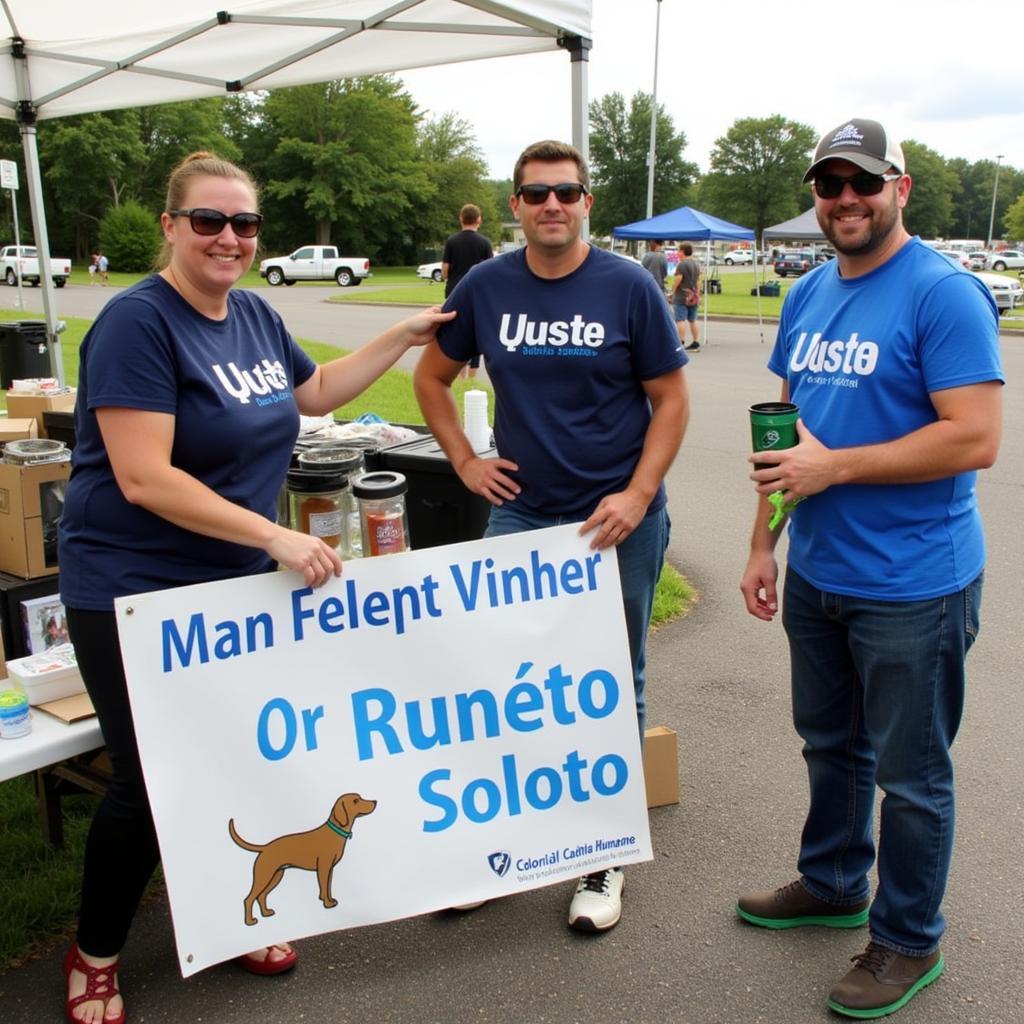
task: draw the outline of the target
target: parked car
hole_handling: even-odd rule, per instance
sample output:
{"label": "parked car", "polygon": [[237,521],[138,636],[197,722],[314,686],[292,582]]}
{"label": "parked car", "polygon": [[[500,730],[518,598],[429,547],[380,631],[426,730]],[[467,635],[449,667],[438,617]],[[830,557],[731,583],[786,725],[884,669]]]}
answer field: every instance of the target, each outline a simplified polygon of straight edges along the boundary
{"label": "parked car", "polygon": [[974,251],[967,254],[970,267],[971,270],[977,271],[984,270],[989,254],[985,251]]}
{"label": "parked car", "polygon": [[997,273],[988,273],[982,272],[976,276],[988,287],[994,298],[997,306],[1001,312],[1013,310],[1017,305],[1024,305],[1024,287],[1020,280]]}
{"label": "parked car", "polygon": [[995,271],[1003,271],[1009,269],[1024,269],[1024,252],[1017,250],[1004,250],[990,255],[986,264],[986,268]]}
{"label": "parked car", "polygon": [[791,274],[795,276],[800,276],[812,269],[815,265],[814,255],[809,251],[792,251],[783,253],[775,260],[774,270],[777,275],[784,278]]}
{"label": "parked car", "polygon": [[970,261],[968,255],[962,251],[949,249],[936,249],[937,252],[949,259],[954,263],[966,269],[970,269]]}
{"label": "parked car", "polygon": [[439,282],[443,281],[442,262],[435,262],[433,263],[423,264],[418,267],[416,272],[418,277]]}
{"label": "parked car", "polygon": [[614,255],[620,258],[638,265],[642,266],[642,261],[627,253],[612,249],[613,250],[608,250]]}
{"label": "parked car", "polygon": [[333,246],[307,245],[286,256],[267,258],[260,263],[259,273],[271,286],[291,285],[298,281],[308,281],[335,280],[340,287],[359,286],[363,279],[370,276],[370,262],[368,258],[339,256],[337,248]]}
{"label": "parked car", "polygon": [[723,261],[725,265],[730,266],[737,264],[752,264],[754,259],[753,253],[753,249],[736,249],[728,251],[724,254]]}
{"label": "parked car", "polygon": [[[41,278],[37,247],[31,246],[11,246],[0,248],[0,278],[10,286],[15,286],[20,278],[23,282],[38,286]],[[71,260],[50,256],[51,276],[56,287],[63,288],[71,272]]]}

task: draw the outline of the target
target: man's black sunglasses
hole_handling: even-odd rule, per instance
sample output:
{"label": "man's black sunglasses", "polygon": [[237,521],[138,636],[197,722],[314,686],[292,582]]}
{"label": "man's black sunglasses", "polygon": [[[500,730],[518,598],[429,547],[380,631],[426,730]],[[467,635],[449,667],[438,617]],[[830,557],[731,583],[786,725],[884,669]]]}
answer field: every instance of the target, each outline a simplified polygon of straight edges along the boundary
{"label": "man's black sunglasses", "polygon": [[256,236],[260,230],[264,218],[260,213],[244,212],[229,216],[218,210],[206,208],[168,210],[169,216],[188,216],[193,232],[205,236],[217,236],[224,230],[225,225],[230,224],[235,235],[240,238],[251,238]]}
{"label": "man's black sunglasses", "polygon": [[560,183],[555,185],[537,184],[529,184],[520,186],[516,191],[515,195],[529,205],[539,205],[545,203],[549,194],[553,192],[560,203],[569,205],[578,202],[582,196],[588,194],[588,189],[581,183]]}
{"label": "man's black sunglasses", "polygon": [[816,177],[813,184],[816,194],[823,199],[834,199],[839,197],[845,185],[849,184],[857,195],[864,197],[877,195],[881,192],[885,184],[899,179],[902,174],[891,174],[875,175],[864,171],[851,176],[845,177],[827,174]]}

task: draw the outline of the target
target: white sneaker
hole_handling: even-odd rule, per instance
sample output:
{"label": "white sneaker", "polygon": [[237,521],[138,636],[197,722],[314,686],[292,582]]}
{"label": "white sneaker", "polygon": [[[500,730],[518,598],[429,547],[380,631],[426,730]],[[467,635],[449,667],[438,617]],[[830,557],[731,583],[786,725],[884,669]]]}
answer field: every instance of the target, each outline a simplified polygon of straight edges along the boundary
{"label": "white sneaker", "polygon": [[474,901],[449,907],[448,909],[452,911],[467,912],[477,909],[487,903],[489,901],[485,899],[484,900]]}
{"label": "white sneaker", "polygon": [[580,879],[569,908],[568,924],[578,930],[591,932],[608,930],[617,924],[621,916],[621,901],[624,884],[624,872],[618,868],[612,868],[590,874]]}

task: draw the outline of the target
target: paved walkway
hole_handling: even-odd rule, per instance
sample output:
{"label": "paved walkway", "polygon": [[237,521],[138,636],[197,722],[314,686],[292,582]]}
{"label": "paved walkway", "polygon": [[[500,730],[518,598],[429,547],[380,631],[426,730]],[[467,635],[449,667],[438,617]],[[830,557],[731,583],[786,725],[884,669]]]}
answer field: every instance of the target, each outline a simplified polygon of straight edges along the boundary
{"label": "paved walkway", "polygon": [[[713,345],[695,356],[688,371],[694,409],[690,432],[669,479],[673,525],[670,558],[701,590],[693,613],[657,633],[650,646],[649,721],[679,730],[682,803],[651,812],[656,860],[629,870],[623,922],[606,936],[578,936],[564,926],[570,888],[561,885],[498,901],[468,915],[436,915],[302,941],[302,964],[289,978],[253,979],[228,964],[184,981],[177,975],[168,912],[161,902],[143,910],[126,949],[122,978],[133,1024],[160,1022],[375,1024],[814,1024],[837,1020],[824,1007],[825,994],[866,940],[866,934],[812,929],[774,934],[740,924],[731,910],[738,890],[789,881],[807,791],[797,741],[789,722],[786,655],[781,628],[754,621],[743,611],[737,588],[754,501],[743,460],[749,444],[745,407],[776,395],[778,386],[763,368],[769,349],[749,326],[714,325]],[[1014,388],[1024,377],[1024,339],[1004,338],[1007,387],[1006,433],[1000,461],[979,483],[990,548],[981,637],[970,657],[969,707],[957,749],[960,803],[954,870],[947,898],[946,975],[896,1017],[903,1024],[1018,1024],[1021,1020],[1019,959],[1024,943],[1024,877],[1019,862],[1024,819],[1024,722],[1020,684],[1024,645],[1020,616],[1024,555],[1019,523],[1024,503],[1024,406]],[[0,1018],[6,1024],[60,1020],[59,954],[55,954],[0,978]],[[416,884],[431,884],[409,865]]]}

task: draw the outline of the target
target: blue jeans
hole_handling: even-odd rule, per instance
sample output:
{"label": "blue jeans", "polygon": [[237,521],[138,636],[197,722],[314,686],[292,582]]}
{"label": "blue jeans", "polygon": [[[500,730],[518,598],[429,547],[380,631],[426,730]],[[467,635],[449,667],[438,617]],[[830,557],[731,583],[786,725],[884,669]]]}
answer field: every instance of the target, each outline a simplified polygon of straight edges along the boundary
{"label": "blue jeans", "polygon": [[875,858],[872,832],[875,785],[883,790],[878,851],[878,889],[870,911],[871,939],[908,956],[926,956],[938,946],[945,927],[941,907],[951,859],[954,824],[954,782],[950,748],[961,721],[965,687],[964,659],[978,632],[982,574],[959,593],[913,602],[885,602],[820,591],[789,568],[784,589],[783,621],[790,644],[794,725],[802,738],[810,786],[810,804],[803,832],[798,867],[804,884],[815,895],[836,904],[853,904],[870,896],[867,874]]}
{"label": "blue jeans", "polygon": [[[646,637],[651,615],[655,590],[662,568],[669,540],[671,524],[666,507],[646,517],[626,540],[616,546],[633,677],[637,715],[642,745],[645,723]],[[565,524],[579,519],[534,514],[518,509],[513,501],[498,507],[492,507],[484,537],[495,537]]]}

